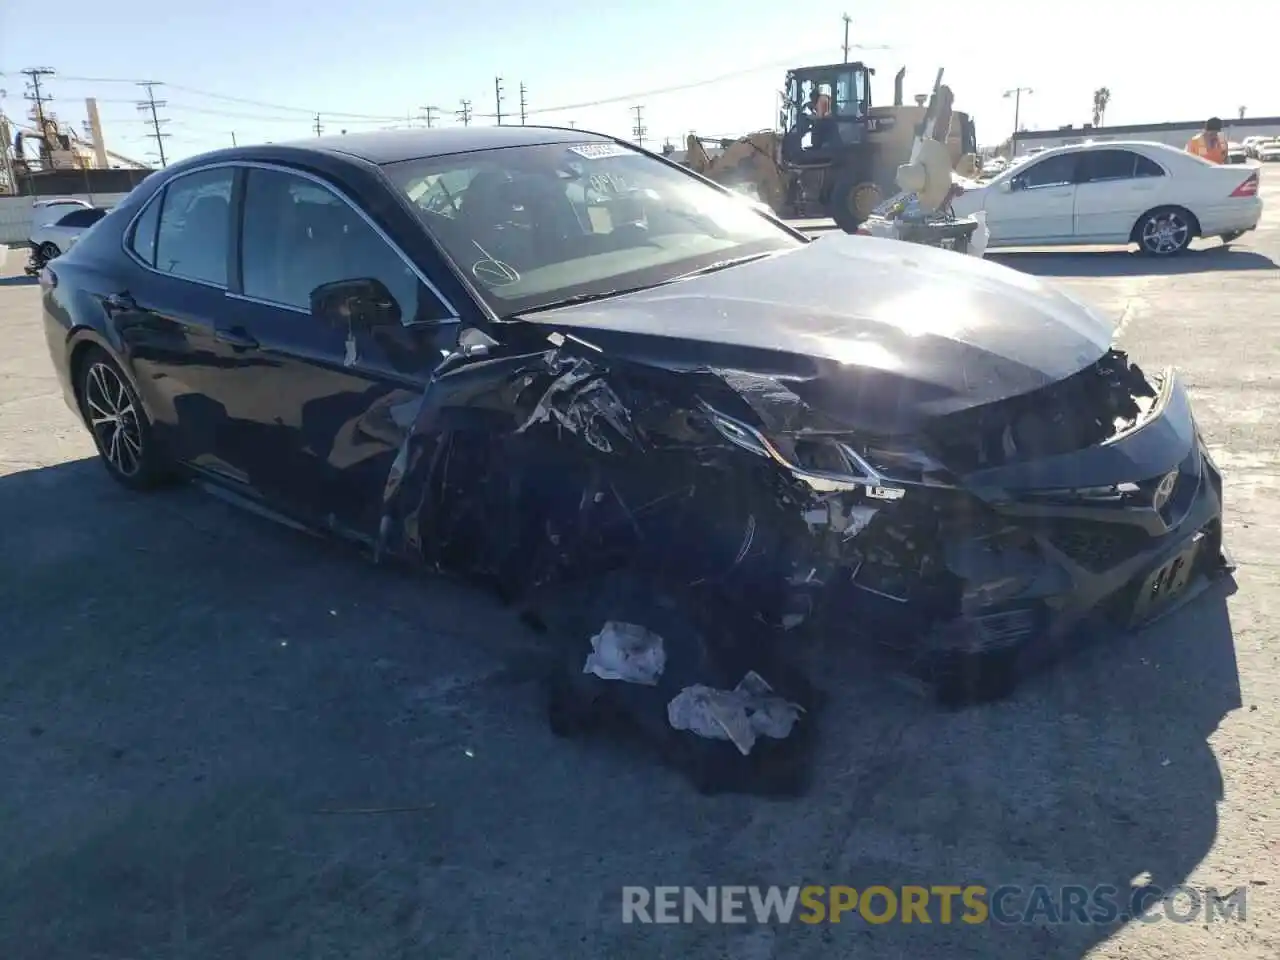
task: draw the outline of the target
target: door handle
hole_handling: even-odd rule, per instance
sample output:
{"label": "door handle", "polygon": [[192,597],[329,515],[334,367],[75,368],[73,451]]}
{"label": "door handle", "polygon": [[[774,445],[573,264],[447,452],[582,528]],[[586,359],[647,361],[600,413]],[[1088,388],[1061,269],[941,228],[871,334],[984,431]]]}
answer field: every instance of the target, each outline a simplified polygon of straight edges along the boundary
{"label": "door handle", "polygon": [[259,346],[258,341],[254,338],[241,326],[216,329],[214,336],[215,340],[221,343],[226,344],[237,350],[253,349]]}
{"label": "door handle", "polygon": [[103,305],[109,312],[120,311],[134,311],[138,309],[137,304],[130,294],[125,293],[109,294],[103,298]]}

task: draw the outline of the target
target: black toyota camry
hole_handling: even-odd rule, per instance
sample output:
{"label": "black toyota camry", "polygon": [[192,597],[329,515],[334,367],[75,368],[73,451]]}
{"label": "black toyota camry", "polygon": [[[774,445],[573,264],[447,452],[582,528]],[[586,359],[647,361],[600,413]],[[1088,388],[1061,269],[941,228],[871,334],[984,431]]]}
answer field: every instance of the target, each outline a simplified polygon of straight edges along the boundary
{"label": "black toyota camry", "polygon": [[998,695],[1031,652],[1101,618],[1131,626],[1167,610],[1197,577],[1221,570],[1221,480],[1196,427],[1186,388],[1172,369],[1147,374],[1112,344],[1112,325],[1053,286],[976,257],[844,234],[812,240],[682,167],[607,136],[556,128],[498,126],[348,135],[206,153],[153,174],[41,276],[45,332],[69,405],[88,427],[110,476],[139,491],[179,477],[202,477],[294,523],[361,541],[375,557],[394,556],[485,581],[520,602],[612,575],[679,595],[705,613],[703,625],[754,624],[777,650],[819,633],[822,643],[869,636],[950,695]]}

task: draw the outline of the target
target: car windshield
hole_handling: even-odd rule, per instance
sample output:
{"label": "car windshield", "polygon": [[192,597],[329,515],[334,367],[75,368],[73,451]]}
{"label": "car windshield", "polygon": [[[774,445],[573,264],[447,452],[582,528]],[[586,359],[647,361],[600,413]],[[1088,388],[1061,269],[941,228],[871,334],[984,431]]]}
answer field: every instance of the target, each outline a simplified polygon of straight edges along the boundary
{"label": "car windshield", "polygon": [[506,316],[569,301],[668,282],[690,272],[745,257],[759,256],[799,247],[805,243],[754,210],[747,199],[724,194],[676,168],[623,145],[596,140],[487,150],[390,164],[383,169],[408,198],[430,233],[498,315]]}

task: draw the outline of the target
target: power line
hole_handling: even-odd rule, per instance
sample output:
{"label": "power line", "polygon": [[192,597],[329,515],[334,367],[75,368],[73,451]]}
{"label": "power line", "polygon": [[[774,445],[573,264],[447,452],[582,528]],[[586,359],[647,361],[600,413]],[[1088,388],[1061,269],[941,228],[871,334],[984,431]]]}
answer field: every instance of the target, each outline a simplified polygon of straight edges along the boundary
{"label": "power line", "polygon": [[643,147],[644,141],[644,136],[647,132],[647,128],[643,123],[643,106],[637,105],[631,108],[635,115],[635,123],[633,129],[633,134],[636,140],[638,146]]}
{"label": "power line", "polygon": [[497,125],[502,125],[502,117],[503,89],[501,83],[502,79],[499,75],[494,81],[495,105],[495,114]]}
{"label": "power line", "polygon": [[[631,100],[644,99],[713,85],[737,78],[802,62],[822,54],[811,52],[768,62],[695,81],[642,91],[627,93],[591,101],[555,105],[528,111],[529,115],[552,113],[610,105]],[[891,48],[884,45],[869,46],[854,44],[850,49],[867,50],[886,50]]]}
{"label": "power line", "polygon": [[[635,91],[584,102],[553,105],[525,111],[525,117],[609,105],[659,96],[713,85],[737,78],[804,62],[821,55],[821,51],[809,51],[693,81],[640,91]],[[180,84],[166,83],[166,88],[214,100],[297,114],[293,117],[239,114],[247,119],[294,121],[312,118],[317,111],[336,120],[375,123],[403,123],[403,116],[379,115],[355,112],[323,110],[229,95]],[[121,83],[140,84],[151,82],[121,78],[73,76],[58,74],[58,81],[92,83]],[[501,76],[495,81],[495,114],[478,114],[469,111],[469,118],[502,119]],[[170,108],[219,115],[213,108],[172,104]],[[851,44],[850,50],[889,50],[891,46]],[[227,110],[220,115],[236,116]]]}
{"label": "power line", "polygon": [[467,99],[460,100],[461,107],[455,114],[458,120],[465,126],[469,126],[472,116],[471,101]]}
{"label": "power line", "polygon": [[162,100],[156,101],[154,94],[154,88],[163,84],[150,81],[139,81],[137,85],[142,86],[146,92],[147,100],[137,102],[137,110],[149,112],[150,118],[148,125],[153,131],[151,135],[156,141],[158,155],[162,169],[167,165],[163,141],[170,135],[162,131],[162,125],[169,121],[159,119],[157,112],[158,108],[165,106],[167,101]]}
{"label": "power line", "polygon": [[525,83],[521,82],[519,86],[520,102],[519,100],[520,110],[520,124],[525,126],[527,114],[527,89]]}

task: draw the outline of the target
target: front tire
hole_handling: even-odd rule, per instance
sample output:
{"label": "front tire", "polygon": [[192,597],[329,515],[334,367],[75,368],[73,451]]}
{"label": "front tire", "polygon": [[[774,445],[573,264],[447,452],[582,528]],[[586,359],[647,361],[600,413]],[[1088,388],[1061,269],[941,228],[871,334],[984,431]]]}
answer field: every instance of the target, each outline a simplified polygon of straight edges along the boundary
{"label": "front tire", "polygon": [[1187,249],[1196,232],[1196,224],[1194,218],[1187,210],[1176,207],[1161,207],[1150,211],[1139,218],[1133,232],[1133,239],[1137,243],[1142,254],[1154,257],[1169,257],[1179,255]]}
{"label": "front tire", "polygon": [[839,228],[847,233],[856,233],[858,228],[884,199],[883,191],[873,181],[854,178],[839,180],[833,188],[828,205],[831,217]]}
{"label": "front tire", "polygon": [[90,349],[79,364],[76,385],[82,414],[93,438],[100,460],[113,479],[130,490],[147,490],[160,485],[172,475],[155,439],[150,421],[127,376],[105,351],[95,347]]}

